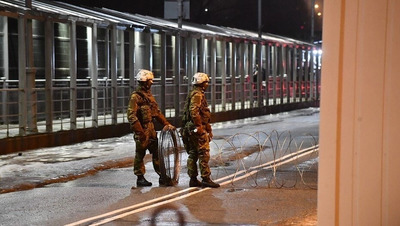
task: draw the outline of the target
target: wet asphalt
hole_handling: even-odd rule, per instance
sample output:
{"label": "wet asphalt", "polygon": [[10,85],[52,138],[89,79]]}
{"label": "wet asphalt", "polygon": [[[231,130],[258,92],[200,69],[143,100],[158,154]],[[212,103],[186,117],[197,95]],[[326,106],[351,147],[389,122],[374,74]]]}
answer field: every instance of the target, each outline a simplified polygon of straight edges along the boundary
{"label": "wet asphalt", "polygon": [[[175,214],[182,214],[186,223],[194,225],[212,224],[279,225],[316,225],[318,155],[314,154],[300,161],[281,166],[276,169],[263,170],[255,175],[238,181],[231,181],[217,190],[207,190],[195,197],[191,197],[171,204],[173,209],[179,209],[158,217],[159,222],[176,222]],[[126,197],[117,201],[122,205],[147,191],[140,188],[130,189],[135,183],[135,178],[131,169],[134,152],[132,136],[128,135],[123,137],[88,142],[69,146],[36,150],[4,156],[0,156],[0,191],[4,204],[15,203],[21,196],[28,197],[35,194],[33,190],[41,188],[53,190],[73,189],[68,186],[96,176],[96,181],[102,181],[102,178],[113,177],[116,170],[125,174],[124,178],[130,178],[124,182],[116,182],[116,193],[122,192]],[[213,124],[214,139],[211,145],[211,158],[210,162],[213,172],[213,178],[217,180],[225,175],[248,169],[253,166],[262,162],[267,162],[314,144],[318,142],[319,109],[309,108],[280,114]],[[163,190],[186,189],[189,180],[185,174],[185,152],[181,157],[181,172],[178,186]],[[126,219],[122,221],[145,225],[154,215],[154,210],[149,210],[146,214]],[[4,212],[0,216],[4,222],[14,223],[15,217],[12,209],[4,208]],[[150,170],[149,178],[156,185],[158,180]],[[106,183],[95,184],[96,189],[109,186],[114,187]],[[160,192],[160,188],[153,187],[153,191]],[[116,225],[125,225],[120,221],[116,221]],[[57,222],[69,223],[58,218]],[[27,201],[22,197],[21,202]],[[37,221],[43,223],[41,218]],[[29,216],[24,222],[29,221]]]}

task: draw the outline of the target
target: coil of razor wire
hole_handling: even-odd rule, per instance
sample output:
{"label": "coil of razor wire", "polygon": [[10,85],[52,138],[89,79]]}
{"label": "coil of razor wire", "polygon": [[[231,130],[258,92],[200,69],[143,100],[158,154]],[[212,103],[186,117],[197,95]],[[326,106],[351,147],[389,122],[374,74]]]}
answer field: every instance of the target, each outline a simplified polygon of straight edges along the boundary
{"label": "coil of razor wire", "polygon": [[[314,181],[316,170],[313,169],[318,166],[318,139],[314,136],[310,134],[295,136],[289,131],[280,132],[272,131],[271,133],[257,132],[251,134],[243,133],[237,133],[229,137],[217,140],[215,138],[210,144],[211,149],[218,154],[212,156],[210,160],[210,164],[215,170],[213,177],[216,179],[229,174],[234,170],[234,175],[231,180],[231,185],[236,187],[245,184],[257,187],[293,188],[301,185],[312,189],[316,189],[316,181]],[[307,150],[307,157],[302,156],[303,150]],[[241,176],[245,179],[235,180]],[[286,163],[290,160],[292,166]],[[253,170],[259,170],[255,174]],[[247,173],[249,176],[243,177]]]}
{"label": "coil of razor wire", "polygon": [[182,143],[176,130],[164,130],[160,132],[158,152],[160,161],[160,173],[161,173],[160,177],[165,183],[170,185],[174,185],[178,184],[181,165],[181,157]]}

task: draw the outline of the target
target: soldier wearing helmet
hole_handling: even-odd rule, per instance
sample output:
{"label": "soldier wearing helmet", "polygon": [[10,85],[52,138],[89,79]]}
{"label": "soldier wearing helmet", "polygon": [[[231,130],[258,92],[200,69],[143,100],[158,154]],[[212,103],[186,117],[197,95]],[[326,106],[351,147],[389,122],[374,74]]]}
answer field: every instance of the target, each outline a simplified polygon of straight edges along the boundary
{"label": "soldier wearing helmet", "polygon": [[[216,188],[221,186],[210,179],[211,173],[210,168],[208,163],[210,158],[210,148],[209,143],[213,136],[210,121],[211,114],[210,113],[205,95],[205,91],[208,86],[209,78],[207,74],[199,72],[193,75],[192,82],[193,88],[191,92],[188,94],[185,105],[184,114],[182,120],[183,125],[181,131],[183,142],[188,155],[187,165],[188,169],[188,174],[190,178],[189,187],[211,187]],[[197,179],[198,174],[197,161],[199,166],[202,182]]]}
{"label": "soldier wearing helmet", "polygon": [[[134,133],[134,138],[136,145],[136,151],[134,161],[134,173],[137,177],[137,187],[150,186],[153,184],[144,178],[145,170],[145,166],[143,161],[147,148],[152,155],[153,166],[157,174],[160,175],[160,166],[158,152],[158,143],[157,134],[154,127],[153,119],[155,119],[164,126],[163,130],[176,129],[166,119],[164,115],[162,114],[154,97],[151,92],[151,86],[153,83],[154,74],[150,71],[141,69],[136,76],[136,79],[138,83],[138,87],[131,95],[127,112],[127,117],[131,127],[131,129]],[[170,181],[163,181],[160,176],[159,182],[160,186],[171,186]]]}

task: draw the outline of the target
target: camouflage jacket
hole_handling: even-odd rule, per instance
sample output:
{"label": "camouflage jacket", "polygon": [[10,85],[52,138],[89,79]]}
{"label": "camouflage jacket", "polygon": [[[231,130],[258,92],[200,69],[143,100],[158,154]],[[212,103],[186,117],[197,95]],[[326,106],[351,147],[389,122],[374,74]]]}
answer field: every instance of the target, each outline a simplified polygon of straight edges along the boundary
{"label": "camouflage jacket", "polygon": [[131,125],[138,121],[143,126],[151,122],[154,118],[158,121],[163,125],[168,125],[169,123],[161,112],[155,99],[150,90],[144,90],[140,85],[137,90],[132,93],[130,99],[127,111],[127,118]]}
{"label": "camouflage jacket", "polygon": [[204,92],[200,87],[195,86],[188,96],[185,105],[185,109],[184,114],[182,120],[184,127],[191,127],[193,128],[187,128],[191,130],[195,128],[192,126],[197,127],[203,126],[206,131],[210,133],[211,131],[210,120],[211,122],[211,115]]}

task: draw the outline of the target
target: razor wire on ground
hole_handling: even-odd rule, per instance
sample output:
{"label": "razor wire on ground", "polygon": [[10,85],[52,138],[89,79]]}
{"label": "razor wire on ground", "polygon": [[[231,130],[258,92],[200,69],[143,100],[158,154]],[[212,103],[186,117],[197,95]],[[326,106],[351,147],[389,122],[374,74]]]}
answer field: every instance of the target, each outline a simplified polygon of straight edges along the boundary
{"label": "razor wire on ground", "polygon": [[178,184],[179,180],[179,176],[181,167],[181,161],[182,145],[181,140],[177,131],[178,130],[163,130],[160,134],[159,145],[158,149],[160,161],[160,171],[161,175],[160,176],[162,180],[166,182],[166,184],[174,185]]}
{"label": "razor wire on ground", "polygon": [[[217,150],[218,155],[213,155],[209,165],[216,168],[213,177],[218,178],[224,175],[235,174],[231,181],[232,186],[240,186],[246,184],[257,187],[291,188],[304,186],[309,188],[316,189],[317,185],[318,149],[318,139],[312,135],[293,136],[290,131],[281,132],[273,131],[271,133],[257,132],[251,134],[245,133],[237,133],[229,137],[222,140],[213,140],[211,143],[211,149]],[[244,179],[239,180],[235,179],[240,177]]]}
{"label": "razor wire on ground", "polygon": [[[251,134],[247,133],[238,133],[226,138],[220,137],[216,137],[210,142],[211,156],[209,164],[213,171],[212,175],[213,179],[217,179],[232,175],[229,179],[232,186],[237,187],[248,185],[255,187],[282,188],[304,188],[317,189],[318,157],[319,148],[318,143],[318,138],[310,134],[293,135],[290,131],[279,132],[273,130],[271,133],[257,132]],[[182,165],[182,154],[186,154],[181,141],[178,131],[162,131],[160,135],[159,150],[160,162],[162,174],[167,178],[171,178],[174,185],[178,183],[180,173]]]}

